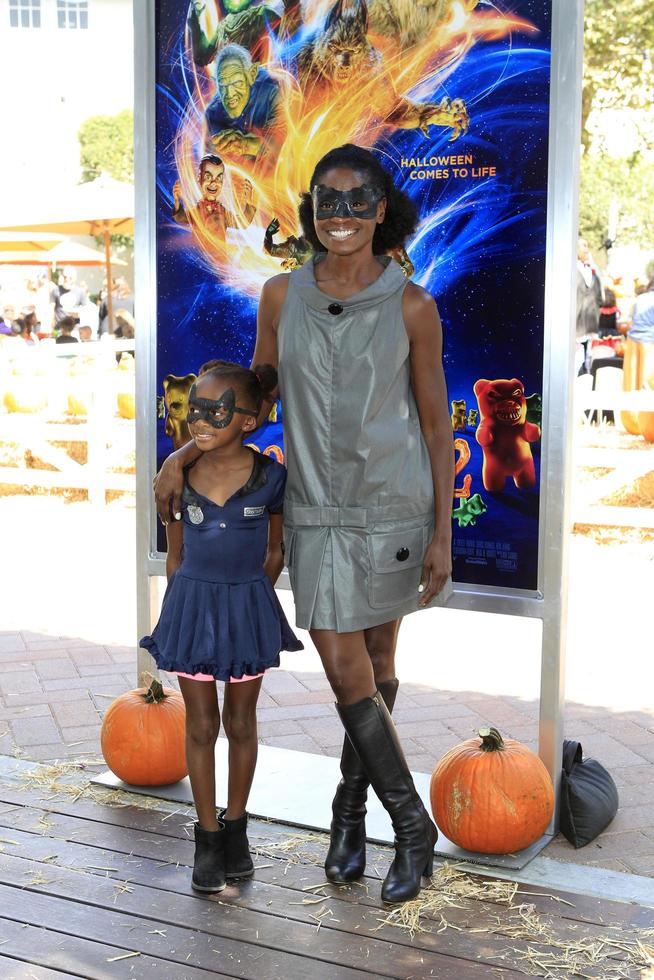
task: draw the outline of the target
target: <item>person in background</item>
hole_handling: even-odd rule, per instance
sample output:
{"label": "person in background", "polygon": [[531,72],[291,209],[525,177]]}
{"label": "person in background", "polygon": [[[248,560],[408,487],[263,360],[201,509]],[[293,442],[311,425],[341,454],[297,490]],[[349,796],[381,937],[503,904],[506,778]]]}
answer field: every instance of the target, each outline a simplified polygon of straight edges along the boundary
{"label": "person in background", "polygon": [[[115,339],[123,341],[133,340],[135,336],[135,322],[129,310],[121,308],[115,311],[114,317],[116,324],[116,328],[114,334]],[[134,358],[134,349],[116,354],[116,359],[119,364],[124,353]]]}
{"label": "person in background", "polygon": [[105,293],[101,302],[99,316],[98,337],[108,334],[114,334],[118,325],[116,319],[117,309],[126,310],[133,318],[134,312],[134,297],[127,281],[124,277],[118,277],[113,280],[114,286],[112,290],[113,323],[109,324],[108,301]]}
{"label": "person in background", "polygon": [[33,330],[32,322],[25,319],[27,318],[18,318],[15,322],[15,327],[18,326],[18,332],[17,336],[21,338],[24,342],[30,346],[35,346],[38,342],[38,338]]}
{"label": "person in background", "polygon": [[577,280],[576,291],[577,303],[576,326],[576,339],[581,348],[580,353],[581,361],[578,374],[588,373],[588,359],[591,336],[598,333],[599,323],[599,312],[602,301],[602,285],[590,252],[587,241],[579,237],[577,256]]}
{"label": "person in background", "polygon": [[16,310],[15,306],[9,303],[5,303],[3,309],[3,316],[4,322],[9,329],[12,335],[16,335],[19,331],[20,327],[15,326],[17,318],[16,317]]}
{"label": "person in background", "polygon": [[5,315],[3,310],[0,314],[0,335],[9,336],[13,336],[13,331],[11,326],[11,322],[6,322]]}
{"label": "person in background", "polygon": [[70,316],[60,320],[59,327],[60,332],[55,341],[56,344],[65,344],[78,343],[78,338],[72,335],[77,323],[75,319],[71,316]]}
{"label": "person in background", "polygon": [[46,274],[42,273],[33,280],[28,281],[27,286],[31,303],[35,312],[38,324],[38,331],[40,335],[50,335],[53,329],[55,304],[52,295],[51,284]]}
{"label": "person in background", "polygon": [[619,313],[615,292],[611,288],[607,287],[604,292],[604,298],[599,313],[599,322],[598,327],[600,337],[615,336],[619,336],[619,332],[617,328]]}
{"label": "person in background", "polygon": [[641,344],[654,344],[654,276],[645,287],[636,297],[632,314],[632,322],[627,337],[629,341]]}
{"label": "person in background", "polygon": [[79,327],[79,341],[83,343],[88,342],[92,342],[93,340],[92,328],[87,325],[83,325]]}
{"label": "person in background", "polygon": [[86,291],[77,282],[77,273],[73,267],[68,267],[63,270],[61,285],[59,287],[59,313],[58,320],[56,309],[55,314],[56,325],[60,326],[61,321],[68,316],[72,316],[78,323],[80,309],[86,305],[87,301]]}

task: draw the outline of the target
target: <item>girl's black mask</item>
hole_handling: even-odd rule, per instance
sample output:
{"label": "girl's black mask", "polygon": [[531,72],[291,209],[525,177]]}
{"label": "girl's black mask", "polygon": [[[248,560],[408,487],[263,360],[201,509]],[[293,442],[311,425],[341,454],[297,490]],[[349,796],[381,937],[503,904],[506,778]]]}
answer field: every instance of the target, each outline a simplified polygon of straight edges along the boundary
{"label": "girl's black mask", "polygon": [[335,217],[341,218],[348,217],[371,219],[377,218],[377,206],[385,195],[383,190],[377,186],[365,184],[347,191],[341,191],[329,186],[319,184],[312,190],[312,200],[315,220],[324,220]]}
{"label": "girl's black mask", "polygon": [[228,387],[218,400],[197,397],[195,383],[189,391],[189,409],[187,417],[187,423],[196,422],[201,419],[215,428],[219,429],[227,427],[232,421],[234,413],[239,413],[257,418],[258,414],[255,410],[236,407],[236,397],[233,389]]}

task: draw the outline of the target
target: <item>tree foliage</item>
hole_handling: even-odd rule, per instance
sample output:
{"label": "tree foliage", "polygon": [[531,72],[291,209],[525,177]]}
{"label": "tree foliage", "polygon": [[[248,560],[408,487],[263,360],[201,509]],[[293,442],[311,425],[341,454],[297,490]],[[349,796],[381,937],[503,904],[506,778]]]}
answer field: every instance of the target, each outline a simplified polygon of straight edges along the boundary
{"label": "tree foliage", "polygon": [[581,163],[580,203],[580,234],[588,240],[592,251],[599,250],[607,237],[609,209],[613,200],[618,202],[618,218],[617,237],[620,244],[634,243],[650,248],[654,245],[654,166],[639,154],[629,159],[617,159],[604,154],[585,154]]}
{"label": "tree foliage", "polygon": [[85,120],[78,132],[78,138],[80,145],[80,160],[82,168],[81,182],[88,182],[94,180],[103,172],[108,174],[115,179],[129,183],[133,182],[134,166],[133,127],[133,114],[131,110],[125,110],[114,116],[93,116]]}
{"label": "tree foliage", "polygon": [[652,0],[586,0],[584,26],[584,67],[582,109],[582,140],[587,151],[592,140],[587,124],[592,108],[615,107],[651,110],[652,91],[654,91],[654,19]]}

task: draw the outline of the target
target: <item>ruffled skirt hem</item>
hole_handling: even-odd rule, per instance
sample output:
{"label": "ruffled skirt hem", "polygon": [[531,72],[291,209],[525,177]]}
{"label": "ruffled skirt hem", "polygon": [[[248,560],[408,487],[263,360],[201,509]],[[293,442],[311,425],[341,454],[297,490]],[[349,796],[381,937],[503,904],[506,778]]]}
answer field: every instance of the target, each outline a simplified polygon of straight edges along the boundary
{"label": "ruffled skirt hem", "polygon": [[170,579],[163,603],[160,619],[152,634],[141,638],[139,645],[150,652],[161,670],[209,674],[221,680],[255,674],[279,665],[279,655],[282,650],[297,651],[304,649],[289,624],[273,588],[268,578],[235,584],[213,583],[187,578],[179,571]]}

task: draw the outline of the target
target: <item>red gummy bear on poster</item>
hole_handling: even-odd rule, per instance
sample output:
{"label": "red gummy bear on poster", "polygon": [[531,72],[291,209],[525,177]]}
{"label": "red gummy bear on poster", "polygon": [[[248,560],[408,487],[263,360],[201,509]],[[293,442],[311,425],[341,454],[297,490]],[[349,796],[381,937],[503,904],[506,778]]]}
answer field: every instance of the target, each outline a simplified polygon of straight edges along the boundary
{"label": "red gummy bear on poster", "polygon": [[533,487],[536,481],[534,464],[530,444],[540,439],[541,431],[538,425],[526,421],[527,406],[522,382],[515,378],[494,380],[480,379],[475,383],[473,389],[479,405],[480,423],[476,431],[476,439],[483,451],[483,461],[482,478],[485,489],[489,491],[503,491],[507,477],[512,476],[517,488],[526,489]]}

